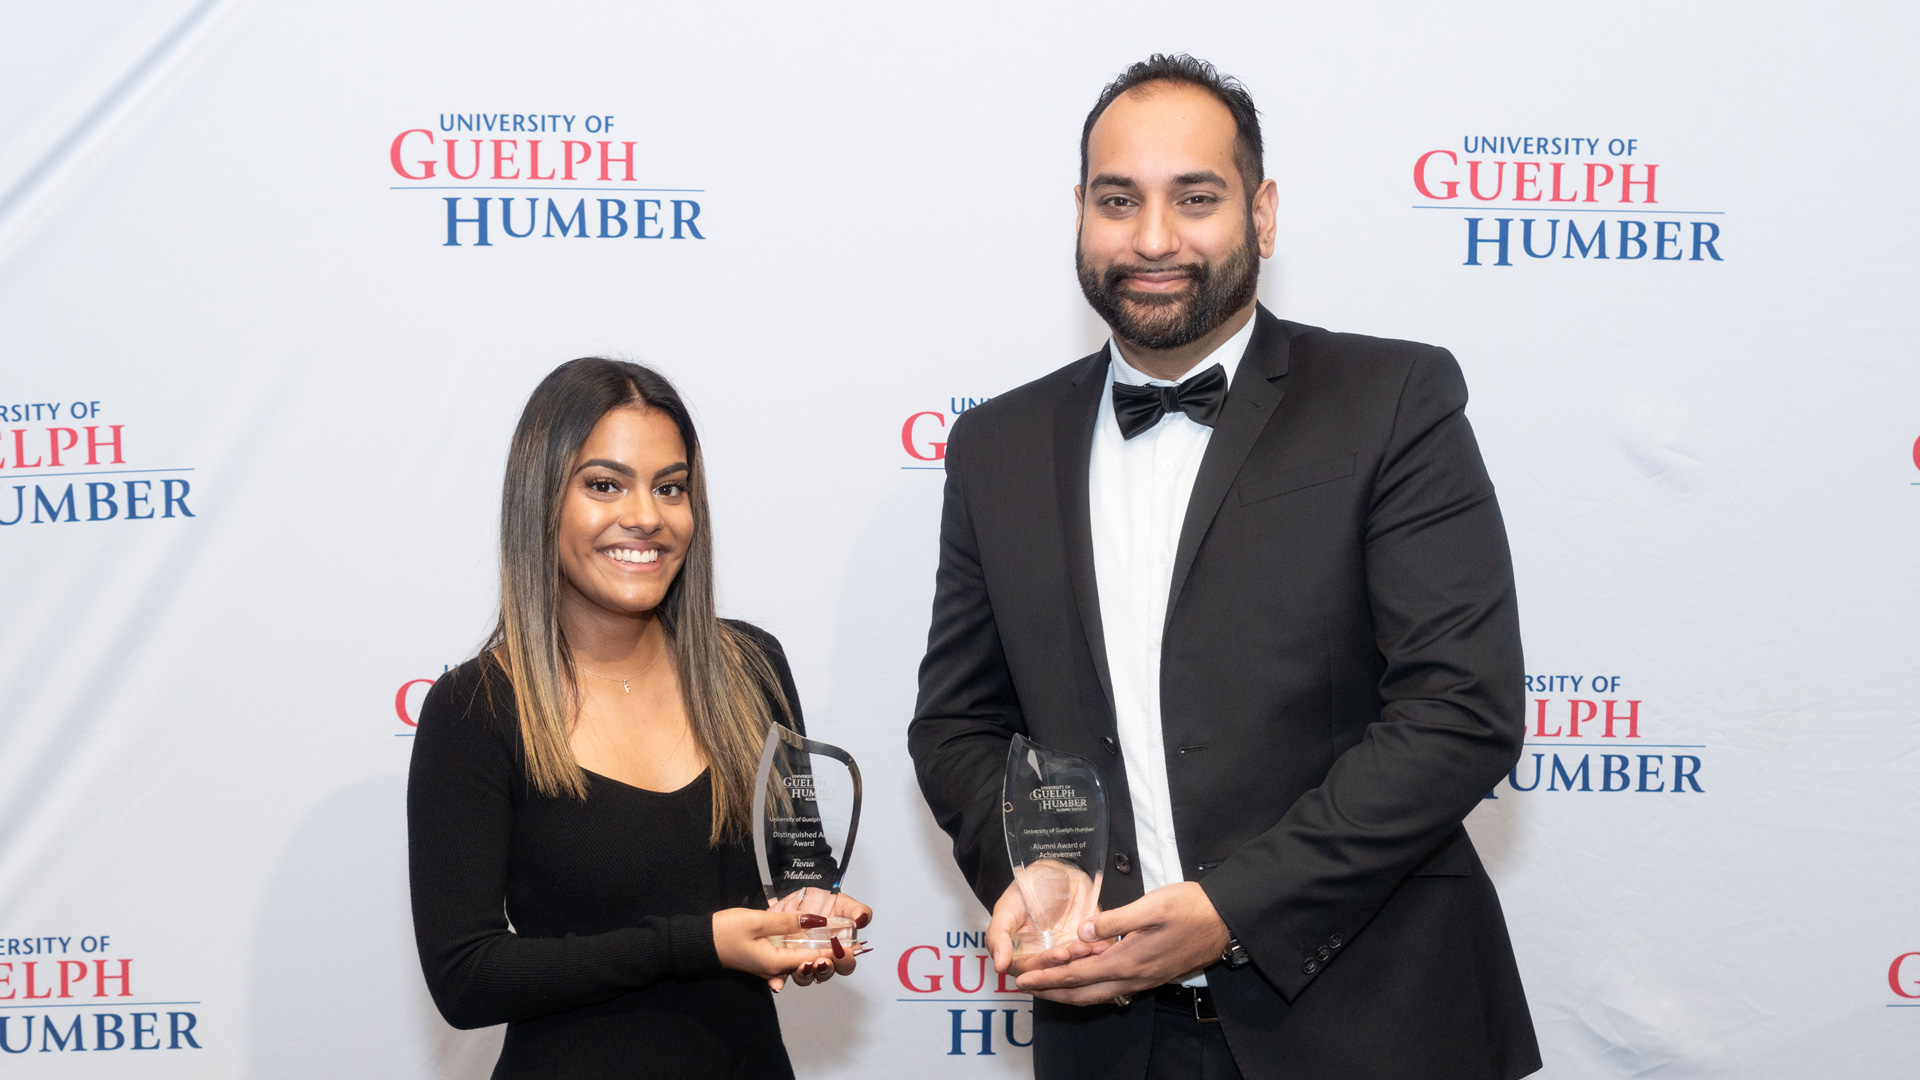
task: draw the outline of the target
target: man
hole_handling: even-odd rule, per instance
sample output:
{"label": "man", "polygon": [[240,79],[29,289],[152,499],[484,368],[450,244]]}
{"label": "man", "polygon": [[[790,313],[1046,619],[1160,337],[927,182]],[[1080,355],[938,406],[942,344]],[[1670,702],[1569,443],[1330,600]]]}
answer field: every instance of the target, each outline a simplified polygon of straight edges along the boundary
{"label": "man", "polygon": [[[1077,260],[1083,293],[1113,332],[1105,349],[965,413],[950,432],[937,590],[910,746],[923,792],[991,920],[987,939],[996,965],[1036,997],[1034,1059],[1038,1077],[1513,1078],[1539,1068],[1538,1050],[1496,894],[1460,822],[1517,760],[1523,737],[1522,663],[1510,563],[1501,516],[1464,412],[1466,389],[1453,357],[1432,346],[1339,334],[1276,319],[1255,301],[1258,260],[1273,252],[1277,190],[1263,175],[1258,117],[1244,88],[1190,57],[1151,57],[1105,88],[1083,129]],[[1100,913],[1080,928],[1081,941],[1015,960],[1008,936],[1026,922],[1003,842],[999,793],[1013,733],[1096,763],[1113,813]]]}

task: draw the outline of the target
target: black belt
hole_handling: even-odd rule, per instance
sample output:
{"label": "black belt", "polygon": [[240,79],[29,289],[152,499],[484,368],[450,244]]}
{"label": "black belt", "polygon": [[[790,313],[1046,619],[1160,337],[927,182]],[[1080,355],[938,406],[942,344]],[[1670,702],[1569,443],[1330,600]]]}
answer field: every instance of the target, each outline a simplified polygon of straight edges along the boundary
{"label": "black belt", "polygon": [[1197,1022],[1216,1023],[1218,1019],[1209,988],[1203,985],[1189,986],[1167,984],[1153,991],[1156,1002],[1189,1015]]}

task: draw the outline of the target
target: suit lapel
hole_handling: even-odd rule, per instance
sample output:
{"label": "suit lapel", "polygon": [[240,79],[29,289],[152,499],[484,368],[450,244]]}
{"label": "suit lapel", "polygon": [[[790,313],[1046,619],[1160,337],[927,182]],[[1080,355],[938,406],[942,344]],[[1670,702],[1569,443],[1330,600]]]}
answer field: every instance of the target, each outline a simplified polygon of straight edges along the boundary
{"label": "suit lapel", "polygon": [[1056,405],[1054,421],[1054,458],[1057,470],[1057,494],[1061,515],[1068,567],[1075,599],[1095,669],[1111,710],[1113,693],[1104,642],[1091,533],[1089,475],[1092,440],[1105,385],[1108,355],[1105,348],[1085,359],[1065,394]]}
{"label": "suit lapel", "polygon": [[1285,326],[1262,305],[1255,309],[1256,326],[1205,450],[1183,522],[1174,563],[1164,628],[1169,630],[1186,580],[1199,547],[1252,448],[1285,393],[1280,382],[1288,370],[1289,335]]}

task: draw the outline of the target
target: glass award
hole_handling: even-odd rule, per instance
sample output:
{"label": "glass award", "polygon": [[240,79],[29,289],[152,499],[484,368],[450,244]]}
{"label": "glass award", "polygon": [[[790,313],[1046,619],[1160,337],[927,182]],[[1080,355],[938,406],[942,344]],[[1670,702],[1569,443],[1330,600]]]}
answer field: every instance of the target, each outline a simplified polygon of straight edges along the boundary
{"label": "glass award", "polygon": [[1078,927],[1097,912],[1108,843],[1109,819],[1107,801],[1096,769],[1090,761],[1074,755],[1049,750],[1016,733],[1009,750],[1002,809],[1008,854],[1019,891],[1029,915],[1030,929],[1013,933],[1014,954],[1037,953],[1078,938]]}
{"label": "glass award", "polygon": [[805,737],[778,723],[770,724],[757,771],[752,814],[755,857],[770,909],[793,910],[828,916],[827,925],[769,939],[785,948],[830,949],[829,939],[838,939],[845,948],[860,944],[853,920],[831,914],[855,839],[862,795],[860,771],[850,754],[840,748]]}

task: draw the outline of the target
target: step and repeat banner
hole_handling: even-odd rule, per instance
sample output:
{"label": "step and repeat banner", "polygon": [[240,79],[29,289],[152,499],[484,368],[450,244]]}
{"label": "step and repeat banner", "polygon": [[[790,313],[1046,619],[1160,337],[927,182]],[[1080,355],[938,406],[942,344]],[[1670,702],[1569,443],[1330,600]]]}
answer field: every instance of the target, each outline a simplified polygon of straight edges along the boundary
{"label": "step and repeat banner", "polygon": [[657,365],[688,395],[711,456],[722,607],[785,641],[814,733],[855,753],[867,778],[868,816],[847,887],[879,912],[858,974],[778,999],[794,1062],[805,1077],[1024,1077],[1032,1009],[984,960],[983,924],[918,796],[904,745],[933,584],[945,433],[963,411],[1094,349],[1105,334],[1079,297],[1071,266],[1078,131],[1102,83],[1152,50],[1194,52],[1244,80],[1262,109],[1282,218],[1261,295],[1283,318],[1450,347],[1513,537],[1528,658],[1526,752],[1468,823],[1501,891],[1551,1078],[1909,1076],[1920,1062],[1920,387],[1915,139],[1920,16],[1897,5],[1489,5],[1129,4],[256,4],[223,0],[95,0],[0,9],[0,1072],[18,1076],[484,1077],[501,1032],[452,1030],[428,1001],[408,921],[403,800],[414,720],[431,681],[475,652],[493,618],[498,487],[510,430],[531,387],[560,360],[600,353]]}

